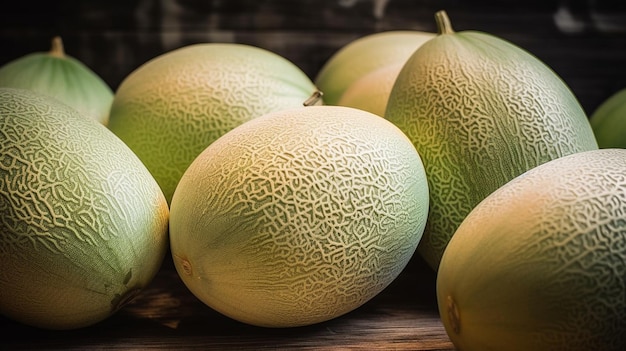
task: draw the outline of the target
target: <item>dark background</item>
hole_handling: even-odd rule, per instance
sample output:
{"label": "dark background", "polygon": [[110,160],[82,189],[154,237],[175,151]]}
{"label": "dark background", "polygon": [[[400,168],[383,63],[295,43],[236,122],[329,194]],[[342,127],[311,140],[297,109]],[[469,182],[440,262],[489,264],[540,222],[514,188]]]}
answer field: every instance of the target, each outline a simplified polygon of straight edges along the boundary
{"label": "dark background", "polygon": [[125,76],[144,62],[167,51],[186,45],[202,42],[237,42],[259,46],[277,53],[291,60],[313,79],[326,60],[342,46],[361,36],[381,31],[403,29],[435,32],[434,12],[446,9],[456,31],[479,30],[504,38],[533,53],[558,73],[571,88],[589,115],[610,94],[626,86],[626,2],[599,0],[381,0],[110,0],[106,1],[51,1],[45,2],[17,1],[0,11],[0,65],[31,52],[48,50],[52,36],[61,34],[68,54],[80,60],[97,73],[115,90]]}

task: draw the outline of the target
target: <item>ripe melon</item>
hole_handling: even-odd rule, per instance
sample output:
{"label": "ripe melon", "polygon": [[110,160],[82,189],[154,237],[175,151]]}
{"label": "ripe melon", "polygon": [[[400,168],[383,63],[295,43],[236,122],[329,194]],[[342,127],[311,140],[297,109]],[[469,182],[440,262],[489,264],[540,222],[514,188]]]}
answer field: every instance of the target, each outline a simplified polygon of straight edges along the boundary
{"label": "ripe melon", "polygon": [[292,327],[318,323],[344,314],[362,305],[380,292],[398,276],[413,255],[424,228],[428,205],[428,189],[421,160],[411,143],[401,131],[383,118],[361,110],[336,106],[310,106],[270,113],[239,126],[216,141],[203,151],[184,174],[171,202],[170,241],[176,269],[189,290],[208,306],[236,320],[263,327]]}
{"label": "ripe melon", "polygon": [[197,155],[216,139],[239,124],[267,113],[288,108],[300,107],[317,89],[302,70],[286,59],[270,51],[249,45],[226,43],[204,43],[186,46],[163,54],[143,64],[126,77],[116,92],[110,114],[109,128],[125,142],[142,160],[160,185],[169,202],[179,180],[185,170]]}
{"label": "ripe melon", "polygon": [[104,126],[51,97],[28,90],[0,87],[0,202],[0,314],[29,325],[51,329],[73,329],[94,324],[112,315],[148,284],[159,269],[168,247],[167,229],[169,212],[164,196],[148,171],[128,147]]}
{"label": "ripe melon", "polygon": [[414,51],[427,41],[435,37],[435,33],[410,30],[392,30],[366,35],[350,42],[342,47],[329,58],[322,67],[315,78],[315,85],[324,93],[324,103],[330,105],[337,105],[342,95],[351,84],[360,78],[377,69],[395,63],[404,63],[412,55]]}
{"label": "ripe melon", "polygon": [[590,118],[590,122],[600,148],[626,148],[626,87],[612,95],[599,106],[593,113]]}
{"label": "ripe melon", "polygon": [[586,115],[573,93],[555,72],[534,56],[517,46],[490,34],[474,31],[454,32],[444,10],[436,14],[440,34],[420,47],[403,66],[390,93],[385,118],[397,125],[412,141],[423,160],[429,182],[431,206],[425,232],[418,250],[431,267],[436,269],[448,241],[466,215],[485,197],[511,179],[529,169],[556,158],[574,153],[598,148],[595,138]]}
{"label": "ripe melon", "polygon": [[594,350],[619,351],[626,349],[626,217],[626,149],[600,149],[569,155],[543,164],[514,179],[485,199],[466,217],[452,238],[443,256],[437,278],[437,297],[442,321],[452,341],[459,350],[582,351]]}
{"label": "ripe melon", "polygon": [[109,112],[113,98],[113,91],[105,81],[96,73],[79,60],[65,53],[61,37],[53,37],[51,48],[48,52],[34,52],[18,58],[3,65],[0,69],[0,87],[9,87],[27,89],[51,96],[71,106],[87,117],[92,118],[106,125],[108,121]]}
{"label": "ripe melon", "polygon": [[350,85],[343,94],[336,105],[351,107],[361,109],[375,114],[380,116],[384,116],[389,96],[398,75],[404,63],[395,63],[380,68],[363,76]]}

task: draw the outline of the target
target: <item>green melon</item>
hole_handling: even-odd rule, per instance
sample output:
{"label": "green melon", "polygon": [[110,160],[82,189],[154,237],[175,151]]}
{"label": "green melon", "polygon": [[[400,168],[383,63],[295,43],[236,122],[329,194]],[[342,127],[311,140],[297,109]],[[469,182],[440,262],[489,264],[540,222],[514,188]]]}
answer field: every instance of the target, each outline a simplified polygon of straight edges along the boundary
{"label": "green melon", "polygon": [[422,163],[412,144],[397,127],[380,117],[361,110],[336,106],[310,106],[267,114],[237,127],[206,148],[185,172],[171,202],[170,238],[172,255],[179,274],[191,292],[210,307],[236,320],[263,327],[292,327],[318,323],[344,314],[362,305],[380,292],[398,276],[412,256],[421,237],[427,216],[428,190]]}
{"label": "green melon", "polygon": [[601,149],[572,154],[543,164],[514,179],[485,199],[466,217],[451,240],[443,256],[437,277],[437,295],[442,321],[452,341],[459,350],[470,351],[498,350],[503,351],[586,351],[590,350],[619,351],[626,349],[626,204],[626,149]]}
{"label": "green melon", "polygon": [[52,329],[72,329],[94,324],[112,315],[148,284],[159,269],[168,247],[167,229],[169,212],[165,198],[149,172],[127,146],[104,126],[51,97],[28,90],[0,87],[0,202],[0,314],[29,325]]}
{"label": "green melon", "polygon": [[490,34],[474,31],[454,32],[444,11],[436,14],[440,34],[420,47],[408,60],[399,74],[389,97],[385,118],[397,125],[412,141],[423,160],[429,182],[431,205],[428,222],[418,251],[431,266],[436,269],[449,239],[464,218],[478,202],[511,179],[529,169],[556,158],[574,153],[598,148],[595,138],[586,115],[573,93],[553,71],[538,59],[519,47]]}
{"label": "green melon", "polygon": [[410,30],[392,30],[366,35],[358,38],[343,46],[328,59],[315,77],[315,85],[324,93],[324,103],[330,105],[337,105],[343,94],[355,81],[373,71],[393,63],[403,63],[412,55],[414,51],[427,41],[435,37],[435,33]]}
{"label": "green melon", "polygon": [[600,148],[626,148],[626,88],[613,94],[598,107],[592,114],[590,118],[590,122]]}
{"label": "green melon", "polygon": [[77,59],[66,54],[64,50],[61,37],[53,37],[50,52],[39,52],[31,53],[4,64],[0,69],[0,87],[9,87],[27,89],[51,96],[67,104],[76,109],[82,114],[98,121],[103,124],[107,125],[109,112],[113,98],[113,92],[106,82],[86,65]]}
{"label": "green melon", "polygon": [[186,169],[196,156],[216,139],[239,124],[267,113],[288,108],[300,107],[317,89],[302,70],[286,59],[267,50],[249,45],[225,43],[207,43],[187,46],[163,54],[145,63],[125,78],[116,92],[110,114],[109,128],[124,141],[142,160],[158,182],[169,202],[179,180]]}

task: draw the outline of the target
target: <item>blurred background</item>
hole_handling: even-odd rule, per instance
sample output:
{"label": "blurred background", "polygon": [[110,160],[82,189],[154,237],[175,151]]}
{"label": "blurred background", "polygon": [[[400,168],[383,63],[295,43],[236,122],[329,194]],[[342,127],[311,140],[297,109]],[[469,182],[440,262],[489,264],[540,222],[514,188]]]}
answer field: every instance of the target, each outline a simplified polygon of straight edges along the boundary
{"label": "blurred background", "polygon": [[236,42],[254,45],[270,50],[291,60],[313,79],[326,60],[343,46],[359,37],[381,31],[405,29],[435,32],[434,12],[443,9],[447,11],[456,31],[477,30],[501,37],[529,51],[555,70],[571,88],[588,114],[613,93],[626,86],[626,2],[602,0],[306,0],[108,0],[104,1],[50,1],[44,2],[18,1],[0,11],[0,65],[32,52],[48,50],[52,36],[62,35],[66,53],[80,60],[97,73],[114,89],[133,70],[148,60],[168,51],[190,44],[205,42]]}

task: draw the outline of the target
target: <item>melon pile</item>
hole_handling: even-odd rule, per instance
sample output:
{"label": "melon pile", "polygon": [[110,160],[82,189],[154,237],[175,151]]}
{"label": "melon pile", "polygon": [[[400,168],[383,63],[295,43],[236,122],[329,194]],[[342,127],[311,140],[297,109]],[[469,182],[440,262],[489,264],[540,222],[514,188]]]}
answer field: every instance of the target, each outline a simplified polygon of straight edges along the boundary
{"label": "melon pile", "polygon": [[[257,326],[279,328],[309,325],[335,319],[367,303],[394,281],[417,254],[437,272],[437,300],[443,325],[455,346],[463,350],[623,350],[626,344],[626,151],[619,148],[623,96],[617,95],[589,119],[567,84],[542,61],[517,45],[480,31],[455,31],[445,11],[435,13],[438,32],[395,31],[372,34],[350,42],[328,60],[313,80],[289,60],[262,48],[236,43],[198,43],[167,52],[131,71],[115,91],[104,124],[59,99],[27,87],[0,88],[0,172],[2,176],[0,238],[0,313],[21,322],[50,329],[72,329],[95,323],[114,313],[151,281],[168,247],[179,276],[192,294],[209,307],[235,320]],[[70,294],[77,297],[72,307],[58,302]],[[16,78],[25,64],[5,68]]]}

